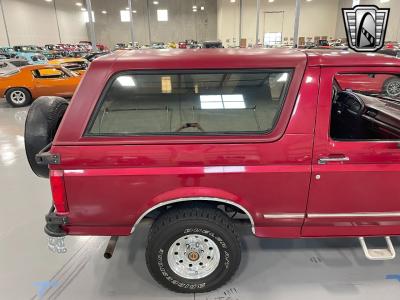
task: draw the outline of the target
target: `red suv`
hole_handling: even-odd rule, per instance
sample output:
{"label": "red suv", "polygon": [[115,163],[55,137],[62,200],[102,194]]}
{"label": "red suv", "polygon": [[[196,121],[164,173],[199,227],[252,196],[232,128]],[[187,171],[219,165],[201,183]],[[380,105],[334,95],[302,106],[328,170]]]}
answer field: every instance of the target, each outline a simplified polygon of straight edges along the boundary
{"label": "red suv", "polygon": [[[144,218],[151,218],[153,223],[149,233],[146,260],[149,271],[156,280],[169,289],[180,292],[206,292],[220,287],[236,272],[241,258],[241,243],[234,223],[247,221],[256,237],[278,238],[357,237],[369,259],[391,259],[396,255],[389,236],[400,235],[400,148],[400,99],[375,90],[371,93],[366,89],[352,89],[351,79],[342,87],[343,76],[368,76],[370,81],[381,76],[399,82],[400,61],[390,57],[313,50],[303,51],[284,49],[203,49],[199,50],[146,50],[133,53],[123,51],[97,59],[91,65],[70,103],[61,98],[45,97],[34,102],[27,117],[25,137],[28,159],[36,175],[50,178],[54,203],[46,217],[45,232],[54,238],[68,235],[112,235],[105,257],[111,257],[118,236],[130,235]],[[386,236],[387,249],[369,249],[364,237]]]}

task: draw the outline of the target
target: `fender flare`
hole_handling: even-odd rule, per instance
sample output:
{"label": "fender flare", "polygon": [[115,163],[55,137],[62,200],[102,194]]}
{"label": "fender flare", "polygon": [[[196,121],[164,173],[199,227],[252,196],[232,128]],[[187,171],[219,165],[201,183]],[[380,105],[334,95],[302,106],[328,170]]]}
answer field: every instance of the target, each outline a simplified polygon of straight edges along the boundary
{"label": "fender flare", "polygon": [[132,228],[130,233],[132,234],[137,226],[146,215],[154,210],[167,205],[184,202],[195,201],[203,201],[218,202],[228,204],[236,207],[240,209],[249,217],[251,224],[252,233],[255,234],[255,225],[253,217],[246,208],[232,201],[225,199],[213,197],[186,197],[182,198],[179,198],[173,199],[166,201],[161,202],[153,206],[148,209],[143,213],[140,216],[136,221]]}

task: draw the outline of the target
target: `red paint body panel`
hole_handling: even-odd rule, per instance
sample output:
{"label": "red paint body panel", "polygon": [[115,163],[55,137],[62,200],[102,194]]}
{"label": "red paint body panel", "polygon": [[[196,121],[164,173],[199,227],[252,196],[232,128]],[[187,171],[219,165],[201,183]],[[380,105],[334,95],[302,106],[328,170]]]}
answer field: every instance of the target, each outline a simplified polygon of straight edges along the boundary
{"label": "red paint body panel", "polygon": [[[355,54],[338,55],[333,52],[254,49],[214,49],[186,50],[133,51],[111,55],[94,61],[73,98],[55,138],[51,152],[61,154],[61,165],[53,165],[51,169],[64,171],[70,222],[66,229],[70,235],[128,235],[139,217],[154,206],[176,199],[203,197],[212,197],[236,203],[248,211],[254,222],[255,235],[262,237],[345,236],[400,234],[400,218],[310,218],[310,214],[370,212],[400,212],[399,187],[397,183],[400,172],[400,151],[394,142],[336,142],[329,139],[329,128],[333,75],[342,72],[379,72],[400,73],[400,63],[393,58]],[[293,79],[280,118],[272,132],[258,135],[200,136],[84,137],[85,128],[106,83],[116,73],[127,70],[148,71],[152,70],[257,69],[271,69],[275,68],[294,68]],[[337,154],[346,154],[352,160],[342,164],[318,165],[318,158]],[[290,214],[281,218],[265,218],[271,214]],[[321,175],[321,180],[315,181],[316,174]]]}

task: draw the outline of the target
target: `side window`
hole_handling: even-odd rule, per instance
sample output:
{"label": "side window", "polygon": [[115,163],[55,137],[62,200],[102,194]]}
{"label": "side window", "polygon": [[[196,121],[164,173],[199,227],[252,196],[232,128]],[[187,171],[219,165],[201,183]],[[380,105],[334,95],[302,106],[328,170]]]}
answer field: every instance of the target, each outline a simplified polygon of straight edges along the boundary
{"label": "side window", "polygon": [[400,76],[396,74],[337,74],[334,80],[332,108],[331,117],[330,134],[333,139],[340,140],[400,140]]}
{"label": "side window", "polygon": [[292,75],[292,70],[278,70],[274,71],[236,72],[231,71],[212,73],[180,73],[155,75],[151,74],[122,74],[114,77],[108,88],[105,92],[93,116],[87,132],[90,135],[149,135],[153,134],[176,135],[232,134],[237,133],[264,133],[272,130],[281,110]]}
{"label": "side window", "polygon": [[50,79],[54,79],[67,77],[67,76],[62,70],[55,68],[43,68],[45,69],[40,69],[33,71],[34,76],[35,78]]}

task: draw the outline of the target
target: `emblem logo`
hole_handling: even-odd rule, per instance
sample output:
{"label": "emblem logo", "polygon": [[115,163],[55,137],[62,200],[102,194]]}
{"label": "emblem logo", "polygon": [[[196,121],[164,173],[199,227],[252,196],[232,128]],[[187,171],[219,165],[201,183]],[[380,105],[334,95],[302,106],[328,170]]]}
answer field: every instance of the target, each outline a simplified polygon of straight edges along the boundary
{"label": "emblem logo", "polygon": [[358,5],[351,9],[342,9],[348,42],[350,48],[358,52],[373,52],[382,48],[384,44],[390,9],[381,9],[373,5]]}

